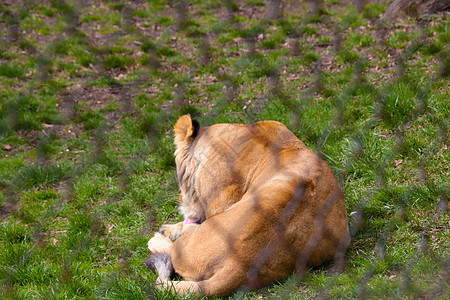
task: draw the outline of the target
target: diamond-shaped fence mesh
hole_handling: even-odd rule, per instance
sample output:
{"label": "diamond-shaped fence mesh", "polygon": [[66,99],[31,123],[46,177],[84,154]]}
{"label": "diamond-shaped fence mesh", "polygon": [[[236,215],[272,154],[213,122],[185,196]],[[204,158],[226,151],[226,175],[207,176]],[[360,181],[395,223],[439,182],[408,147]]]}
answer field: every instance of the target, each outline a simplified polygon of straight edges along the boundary
{"label": "diamond-shaped fence mesh", "polygon": [[[280,121],[330,165],[344,192],[352,241],[348,250],[340,249],[335,262],[311,270],[303,263],[319,241],[323,220],[316,220],[317,232],[308,242],[297,264],[297,272],[286,281],[253,293],[242,288],[235,297],[300,298],[324,297],[379,298],[444,298],[448,295],[449,241],[448,195],[449,47],[448,1],[304,1],[234,0],[212,1],[113,1],[5,1],[0,2],[0,173],[0,238],[2,296],[13,298],[133,298],[164,297],[153,289],[156,276],[142,265],[147,255],[146,242],[161,224],[179,222],[178,201],[172,127],[178,117],[189,113],[203,125],[226,122],[249,123],[270,119]],[[250,266],[247,284],[251,286],[259,269],[273,252],[269,243]],[[294,198],[281,214],[278,231],[282,231],[296,206]],[[335,199],[329,199],[322,209],[325,215]]]}

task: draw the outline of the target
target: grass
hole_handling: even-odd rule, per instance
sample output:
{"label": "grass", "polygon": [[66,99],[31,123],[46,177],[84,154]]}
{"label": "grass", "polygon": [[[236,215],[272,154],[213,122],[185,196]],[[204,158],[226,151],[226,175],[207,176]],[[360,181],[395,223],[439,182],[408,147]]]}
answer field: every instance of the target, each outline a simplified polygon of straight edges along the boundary
{"label": "grass", "polygon": [[53,1],[37,5],[24,1],[0,6],[0,231],[0,297],[6,299],[91,298],[114,299],[179,299],[175,294],[153,290],[155,275],[142,264],[149,253],[145,244],[161,224],[179,221],[178,194],[173,153],[172,125],[181,114],[190,113],[203,125],[225,122],[247,123],[268,119],[281,121],[328,162],[343,187],[352,233],[352,241],[342,273],[331,263],[310,270],[301,278],[294,274],[284,281],[257,291],[238,290],[233,297],[246,299],[371,298],[445,298],[449,291],[447,280],[449,253],[448,177],[449,173],[448,139],[449,113],[449,21],[446,15],[423,16],[425,26],[421,29],[413,18],[405,17],[386,25],[380,18],[386,9],[386,4],[370,3],[359,11],[347,1],[325,1],[315,15],[307,15],[308,1],[286,1],[281,19],[267,19],[264,1],[229,1],[221,2],[192,0],[185,13],[164,0],[135,3],[120,1],[97,1],[95,6],[80,6],[75,2]]}

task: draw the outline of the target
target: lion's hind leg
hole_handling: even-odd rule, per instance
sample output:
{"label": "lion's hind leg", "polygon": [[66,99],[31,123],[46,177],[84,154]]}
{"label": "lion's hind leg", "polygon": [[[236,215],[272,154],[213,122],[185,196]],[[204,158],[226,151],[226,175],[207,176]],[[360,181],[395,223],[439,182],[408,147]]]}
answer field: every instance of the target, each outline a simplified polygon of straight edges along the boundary
{"label": "lion's hind leg", "polygon": [[246,277],[246,272],[239,263],[232,261],[234,262],[229,262],[223,267],[215,271],[218,271],[211,277],[207,279],[199,281],[171,281],[157,280],[157,288],[161,290],[172,290],[180,296],[182,296],[188,293],[194,293],[194,294],[211,296],[213,295],[222,296],[226,296],[230,294],[245,283]]}
{"label": "lion's hind leg", "polygon": [[198,282],[190,281],[168,281],[160,280],[160,278],[158,278],[156,282],[156,287],[160,290],[173,291],[177,293],[179,296],[187,295],[185,294],[191,293],[200,295],[204,293],[200,287]]}

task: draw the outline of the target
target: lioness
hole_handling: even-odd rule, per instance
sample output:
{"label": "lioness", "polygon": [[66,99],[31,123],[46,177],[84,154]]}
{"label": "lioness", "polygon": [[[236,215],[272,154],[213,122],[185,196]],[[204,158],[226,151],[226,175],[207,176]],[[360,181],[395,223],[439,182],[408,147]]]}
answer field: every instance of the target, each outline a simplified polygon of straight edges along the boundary
{"label": "lioness", "polygon": [[[244,284],[250,288],[257,288],[285,278],[294,270],[303,271],[306,267],[319,265],[326,261],[343,255],[350,241],[346,210],[340,187],[328,165],[302,143],[295,135],[279,122],[265,121],[250,125],[232,124],[218,124],[202,128],[188,114],[179,118],[174,127],[176,148],[175,156],[180,193],[181,210],[185,221],[174,225],[164,225],[147,244],[152,253],[146,263],[159,271],[159,288],[173,287],[180,295],[189,291],[201,294],[223,296],[228,295]],[[173,270],[187,281],[169,281]]]}

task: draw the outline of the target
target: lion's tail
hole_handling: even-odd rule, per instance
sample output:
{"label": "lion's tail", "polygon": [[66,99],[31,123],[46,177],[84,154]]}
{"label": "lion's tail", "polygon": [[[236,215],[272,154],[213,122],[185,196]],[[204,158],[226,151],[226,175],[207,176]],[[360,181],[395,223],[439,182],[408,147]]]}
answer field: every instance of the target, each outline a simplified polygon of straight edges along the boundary
{"label": "lion's tail", "polygon": [[157,253],[153,253],[145,260],[145,264],[151,269],[158,272],[158,278],[162,281],[166,281],[170,280],[171,277],[174,272],[174,269],[171,260],[170,255],[166,253],[160,252],[155,252]]}

